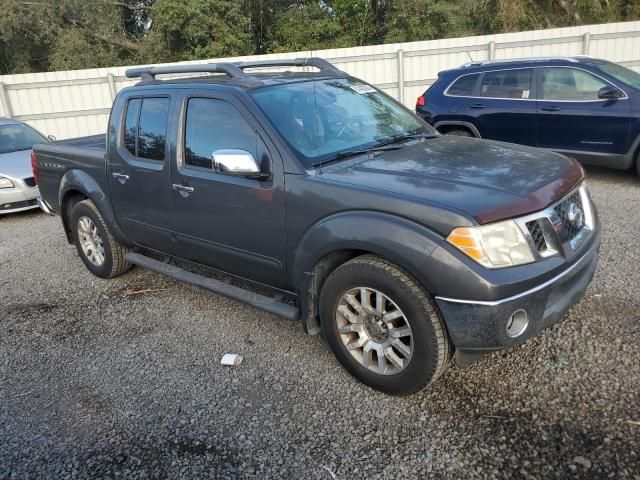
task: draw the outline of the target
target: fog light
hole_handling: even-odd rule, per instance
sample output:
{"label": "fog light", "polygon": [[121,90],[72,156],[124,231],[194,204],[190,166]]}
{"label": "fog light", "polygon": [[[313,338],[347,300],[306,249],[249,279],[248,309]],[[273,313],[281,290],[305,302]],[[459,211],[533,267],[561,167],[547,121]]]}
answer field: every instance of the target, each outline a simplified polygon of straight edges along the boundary
{"label": "fog light", "polygon": [[506,324],[506,332],[509,337],[514,338],[518,337],[524,333],[528,326],[528,313],[524,310],[520,309],[512,313],[508,320]]}

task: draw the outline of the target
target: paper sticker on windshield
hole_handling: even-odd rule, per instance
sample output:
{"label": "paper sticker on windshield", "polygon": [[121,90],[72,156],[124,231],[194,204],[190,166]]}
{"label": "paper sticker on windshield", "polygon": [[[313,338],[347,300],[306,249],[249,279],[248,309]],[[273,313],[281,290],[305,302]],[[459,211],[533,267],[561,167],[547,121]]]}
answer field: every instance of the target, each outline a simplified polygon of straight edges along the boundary
{"label": "paper sticker on windshield", "polygon": [[525,99],[529,99],[530,91],[531,90],[523,90],[522,93],[522,98]]}
{"label": "paper sticker on windshield", "polygon": [[351,85],[351,88],[356,92],[360,94],[362,94],[375,93],[376,91],[374,88],[368,85]]}

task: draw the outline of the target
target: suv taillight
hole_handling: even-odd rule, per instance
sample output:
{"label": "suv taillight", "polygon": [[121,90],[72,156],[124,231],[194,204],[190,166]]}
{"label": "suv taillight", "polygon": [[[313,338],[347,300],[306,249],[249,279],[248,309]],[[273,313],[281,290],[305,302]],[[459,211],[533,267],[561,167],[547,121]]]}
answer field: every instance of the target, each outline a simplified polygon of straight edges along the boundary
{"label": "suv taillight", "polygon": [[39,184],[39,179],[37,162],[35,154],[35,153],[32,149],[31,154],[31,163],[33,175],[35,181],[38,186]]}
{"label": "suv taillight", "polygon": [[425,97],[423,96],[419,96],[417,99],[416,103],[416,107],[419,106],[425,106],[426,104]]}

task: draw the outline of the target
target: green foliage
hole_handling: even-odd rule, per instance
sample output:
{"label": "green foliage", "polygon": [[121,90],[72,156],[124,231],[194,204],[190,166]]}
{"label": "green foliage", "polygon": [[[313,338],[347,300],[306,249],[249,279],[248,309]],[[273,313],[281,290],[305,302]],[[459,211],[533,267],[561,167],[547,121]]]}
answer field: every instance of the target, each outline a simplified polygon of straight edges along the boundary
{"label": "green foliage", "polygon": [[0,73],[17,73],[58,69],[77,69],[128,64],[199,59],[262,53],[321,49],[494,33],[640,19],[640,0],[90,0],[0,0]]}
{"label": "green foliage", "polygon": [[275,52],[283,52],[301,50],[315,50],[335,47],[337,38],[340,33],[340,29],[329,9],[314,1],[298,1],[277,14],[269,31],[270,37],[269,50]]}
{"label": "green foliage", "polygon": [[249,19],[242,11],[240,2],[232,0],[183,0],[179,2],[172,0],[157,0],[153,5],[151,12],[151,32],[145,40],[145,51],[149,57],[148,61],[184,60],[252,54],[251,45],[251,28]]}
{"label": "green foliage", "polygon": [[384,39],[386,43],[404,42],[462,36],[470,32],[467,16],[469,6],[464,2],[455,2],[439,0],[398,0],[390,8],[387,19]]}

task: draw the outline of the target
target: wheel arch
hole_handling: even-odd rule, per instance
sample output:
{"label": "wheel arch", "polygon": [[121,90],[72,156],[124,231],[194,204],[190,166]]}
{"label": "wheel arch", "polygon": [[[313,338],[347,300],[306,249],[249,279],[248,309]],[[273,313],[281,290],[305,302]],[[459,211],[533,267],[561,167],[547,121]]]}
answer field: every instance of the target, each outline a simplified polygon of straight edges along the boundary
{"label": "wheel arch", "polygon": [[345,212],[323,219],[306,232],[294,254],[292,274],[290,280],[298,292],[301,310],[301,320],[307,333],[314,334],[320,331],[318,320],[318,297],[323,284],[332,271],[339,266],[360,255],[369,254],[375,255],[394,263],[414,276],[428,292],[432,292],[435,286],[421,267],[442,240],[437,234],[425,227],[403,218],[378,212]]}
{"label": "wheel arch", "polygon": [[451,130],[456,129],[464,129],[470,132],[474,137],[478,138],[482,138],[477,128],[473,123],[464,121],[445,120],[434,123],[434,126],[439,132],[444,133]]}
{"label": "wheel arch", "polygon": [[133,246],[127,238],[118,225],[113,209],[107,196],[96,180],[87,173],[81,170],[73,169],[65,173],[60,182],[58,197],[59,201],[62,223],[69,243],[73,243],[71,229],[69,222],[71,210],[76,203],[85,199],[88,199],[92,201],[104,219],[113,237],[120,243],[126,246]]}

